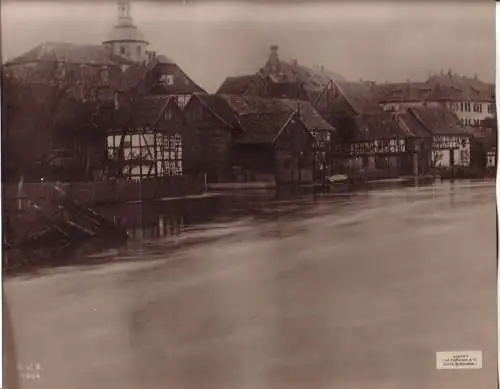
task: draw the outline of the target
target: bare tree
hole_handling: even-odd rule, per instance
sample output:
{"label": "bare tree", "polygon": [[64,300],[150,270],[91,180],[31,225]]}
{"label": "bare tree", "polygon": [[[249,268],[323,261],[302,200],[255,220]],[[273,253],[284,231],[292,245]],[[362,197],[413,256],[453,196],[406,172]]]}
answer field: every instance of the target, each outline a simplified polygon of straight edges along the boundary
{"label": "bare tree", "polygon": [[94,119],[102,100],[100,95],[109,88],[106,78],[101,69],[61,68],[55,65],[52,69],[43,69],[27,77],[18,77],[3,73],[3,116],[2,135],[4,143],[4,179],[11,181],[23,176],[28,180],[38,180],[43,177],[56,176],[62,178],[89,179],[92,162],[96,163],[96,154],[104,153],[104,134]]}

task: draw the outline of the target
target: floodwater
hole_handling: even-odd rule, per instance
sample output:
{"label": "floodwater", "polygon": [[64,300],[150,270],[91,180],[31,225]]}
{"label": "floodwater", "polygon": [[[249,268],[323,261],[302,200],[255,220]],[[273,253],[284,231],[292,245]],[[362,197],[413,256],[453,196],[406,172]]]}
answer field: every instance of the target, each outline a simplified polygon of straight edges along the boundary
{"label": "floodwater", "polygon": [[[209,205],[209,216],[200,218],[182,213],[170,219],[152,210],[141,212],[148,220],[139,228],[133,228],[132,218],[128,221],[133,239],[127,246],[89,257],[87,265],[46,270],[34,275],[6,279],[4,297],[11,314],[18,363],[22,369],[20,388],[67,389],[135,388],[212,389],[318,388],[365,389],[496,388],[497,345],[496,326],[496,227],[494,181],[460,181],[417,187],[396,187],[342,194],[289,196],[280,200],[267,193],[219,199]],[[436,351],[479,350],[483,352],[482,370],[440,371],[436,369]]]}

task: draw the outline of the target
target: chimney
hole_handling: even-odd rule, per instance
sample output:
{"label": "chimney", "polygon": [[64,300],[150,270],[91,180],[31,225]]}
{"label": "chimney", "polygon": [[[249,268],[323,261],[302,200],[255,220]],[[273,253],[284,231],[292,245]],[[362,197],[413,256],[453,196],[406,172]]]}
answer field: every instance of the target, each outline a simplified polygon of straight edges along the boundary
{"label": "chimney", "polygon": [[278,73],[279,71],[280,66],[280,62],[278,54],[278,45],[271,45],[270,48],[270,53],[268,61],[268,65],[265,67],[269,66],[271,73]]}
{"label": "chimney", "polygon": [[298,63],[297,59],[292,59],[292,65],[293,67],[297,67]]}
{"label": "chimney", "polygon": [[448,76],[451,77],[453,75],[451,67],[448,71]]}
{"label": "chimney", "polygon": [[474,80],[478,80],[478,75],[475,73],[473,76]]}

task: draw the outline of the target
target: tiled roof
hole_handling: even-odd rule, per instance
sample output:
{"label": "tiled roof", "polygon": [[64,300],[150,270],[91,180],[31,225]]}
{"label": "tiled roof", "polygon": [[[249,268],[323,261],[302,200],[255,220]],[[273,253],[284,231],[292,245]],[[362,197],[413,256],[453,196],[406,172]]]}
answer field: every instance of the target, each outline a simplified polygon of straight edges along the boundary
{"label": "tiled roof", "polygon": [[467,100],[492,101],[494,94],[494,85],[488,84],[476,79],[450,74],[452,75],[436,75],[432,76],[425,82],[410,83],[412,82],[400,83],[382,84],[375,86],[377,100],[381,102],[427,101],[460,101]]}
{"label": "tiled roof", "polygon": [[122,56],[114,54],[109,51],[102,45],[76,44],[63,42],[47,42],[39,45],[25,53],[7,62],[6,66],[10,65],[44,61],[73,63],[77,64],[98,65],[125,65],[132,64],[132,61]]}
{"label": "tiled roof", "polygon": [[244,76],[227,77],[218,89],[217,94],[227,94],[242,95],[246,92],[248,88],[257,76],[258,75],[242,75]]}
{"label": "tiled roof", "polygon": [[337,80],[335,84],[339,91],[353,108],[356,113],[363,114],[373,112],[378,112],[379,108],[377,103],[375,87],[371,83],[357,82],[352,82]]}
{"label": "tiled roof", "polygon": [[122,106],[118,111],[114,111],[113,115],[114,119],[113,125],[117,127],[128,127],[133,126],[134,128],[141,127],[151,127],[157,124],[161,114],[173,98],[169,96],[146,96],[148,97],[143,97],[134,102],[130,105]]}
{"label": "tiled roof", "polygon": [[309,131],[320,130],[333,131],[337,130],[323,118],[314,108],[310,102],[304,101],[297,101],[289,99],[280,99],[281,104],[286,105],[290,110],[290,112],[296,111],[298,108],[299,116],[306,127]]}
{"label": "tiled roof", "polygon": [[492,93],[494,93],[494,89],[491,84],[486,83],[476,78],[472,78],[458,75],[456,74],[451,73],[444,75],[432,75],[425,83],[432,85],[437,85],[450,88],[461,91],[462,93],[461,97],[465,97],[465,99],[474,100],[483,100],[488,101],[492,100]]}
{"label": "tiled roof", "polygon": [[315,91],[322,90],[330,81],[334,80],[345,81],[345,78],[341,75],[323,68],[324,67],[318,67],[314,68],[306,66],[294,61],[291,62],[279,60],[279,74],[272,74],[271,79],[275,82],[279,82],[294,83],[299,81],[305,86],[306,90]]}
{"label": "tiled roof", "polygon": [[418,137],[428,137],[432,135],[423,124],[421,121],[420,121],[413,115],[409,112],[404,112],[396,115],[396,119],[399,123],[402,128],[407,132],[409,136]]}
{"label": "tiled roof", "polygon": [[196,93],[194,95],[200,100],[202,104],[206,107],[221,120],[228,125],[231,129],[241,129],[237,114],[233,111],[226,100],[222,96],[214,94]]}
{"label": "tiled roof", "polygon": [[299,111],[301,119],[306,127],[309,131],[320,130],[336,131],[334,127],[329,124],[314,108],[310,102],[293,100],[292,99],[262,98],[251,96],[225,95],[221,95],[238,115],[257,114],[272,114],[288,113],[289,115],[296,111]]}
{"label": "tiled roof", "polygon": [[444,108],[428,107],[413,107],[408,109],[408,112],[418,119],[432,134],[455,134],[466,133],[466,131],[458,125],[458,118],[450,111]]}
{"label": "tiled roof", "polygon": [[165,96],[149,96],[141,99],[136,102],[130,109],[132,110],[134,123],[137,126],[151,126],[155,125],[158,121],[161,113],[168,103],[171,97]]}
{"label": "tiled roof", "polygon": [[401,126],[396,117],[393,113],[390,113],[381,111],[378,113],[372,113],[361,116],[361,120],[364,125],[358,135],[358,140],[363,140],[380,139],[398,137],[406,137],[409,135],[405,128]]}
{"label": "tiled roof", "polygon": [[282,111],[284,112],[264,113],[257,113],[247,114],[240,116],[240,121],[245,130],[242,138],[238,139],[237,143],[256,143],[263,144],[261,143],[272,144],[278,135],[280,131],[293,114]]}
{"label": "tiled roof", "polygon": [[422,83],[414,83],[406,82],[403,83],[377,84],[374,89],[374,94],[377,101],[384,102],[418,101],[426,100],[429,95],[433,90],[432,86]]}

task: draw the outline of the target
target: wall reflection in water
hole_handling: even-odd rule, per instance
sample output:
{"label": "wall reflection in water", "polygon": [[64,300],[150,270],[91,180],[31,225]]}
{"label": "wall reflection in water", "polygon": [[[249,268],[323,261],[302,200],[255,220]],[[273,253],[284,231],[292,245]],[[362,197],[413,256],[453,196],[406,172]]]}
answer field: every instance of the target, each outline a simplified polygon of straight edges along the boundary
{"label": "wall reflection in water", "polygon": [[155,223],[127,228],[127,232],[130,239],[153,239],[180,235],[185,229],[184,215],[158,215]]}

